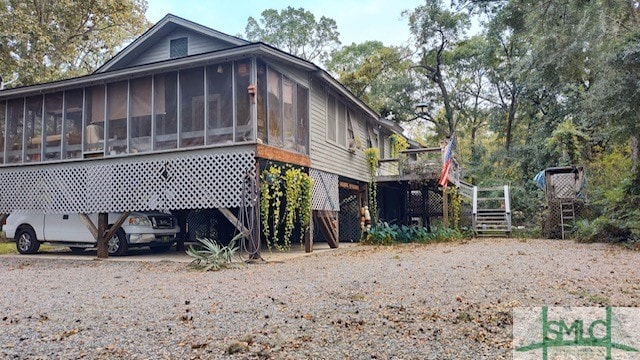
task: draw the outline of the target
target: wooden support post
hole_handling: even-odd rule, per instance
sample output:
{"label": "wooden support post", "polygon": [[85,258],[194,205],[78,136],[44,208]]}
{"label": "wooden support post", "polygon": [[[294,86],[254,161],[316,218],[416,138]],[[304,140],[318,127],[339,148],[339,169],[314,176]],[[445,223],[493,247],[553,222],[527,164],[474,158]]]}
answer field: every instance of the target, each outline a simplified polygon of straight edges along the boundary
{"label": "wooden support post", "polygon": [[95,225],[88,216],[88,215],[84,213],[80,213],[82,214],[79,214],[81,219],[85,224],[88,229],[91,233],[94,239],[94,240],[98,241],[98,230]]}
{"label": "wooden support post", "polygon": [[254,223],[252,224],[253,228],[253,233],[249,245],[248,250],[250,254],[250,260],[258,260],[262,259],[260,254],[261,240],[261,233],[262,235],[261,226],[261,216],[260,205],[261,203],[260,198],[262,195],[260,192],[260,186],[259,182],[261,171],[260,161],[256,161],[255,177],[257,186],[256,193],[255,203],[252,209],[254,213],[253,219]]}
{"label": "wooden support post", "polygon": [[98,213],[98,227],[96,228],[90,218],[85,214],[81,214],[81,218],[89,229],[97,242],[97,257],[100,259],[104,259],[108,258],[108,241],[121,226],[130,214],[130,212],[125,212],[120,217],[109,229],[108,226],[108,213]]}
{"label": "wooden support post", "polygon": [[248,249],[251,254],[250,259],[255,260],[261,259],[260,249],[261,245],[261,233],[260,204],[259,199],[256,202],[255,206],[252,207],[252,211],[254,211],[254,215],[253,217],[254,221],[253,228],[253,233],[249,245],[249,249]]}
{"label": "wooden support post", "polygon": [[228,208],[221,207],[217,209],[219,210],[219,212],[239,231],[244,235],[242,236],[248,237],[250,234],[249,230],[246,228]]}
{"label": "wooden support post", "polygon": [[447,188],[443,188],[442,192],[443,206],[443,223],[444,227],[448,227],[449,225],[448,212],[449,211],[448,207],[448,203]]}
{"label": "wooden support post", "polygon": [[187,219],[189,211],[187,210],[180,210],[171,212],[176,218],[181,231],[177,235],[178,238],[176,244],[176,251],[185,251],[185,247],[184,245],[188,235],[188,228]]}
{"label": "wooden support post", "polygon": [[126,212],[121,214],[120,218],[109,228],[105,235],[105,239],[108,241],[120,228],[131,212]]}
{"label": "wooden support post", "polygon": [[424,190],[423,196],[426,206],[426,210],[424,215],[423,226],[427,227],[428,232],[431,232],[430,216],[429,215],[431,210],[429,206],[429,187],[425,185],[423,188]]}
{"label": "wooden support post", "polygon": [[96,230],[97,234],[96,241],[97,239],[97,257],[100,259],[104,259],[108,258],[108,251],[106,233],[107,228],[108,224],[108,213],[98,213],[98,226]]}
{"label": "wooden support post", "polygon": [[401,219],[403,225],[409,226],[412,225],[411,217],[408,214],[407,209],[408,205],[407,200],[409,191],[408,189],[407,182],[401,182],[400,185],[400,191],[402,195],[399,198],[398,206],[399,214],[398,218]]}
{"label": "wooden support post", "polygon": [[311,212],[310,220],[309,225],[304,235],[304,241],[305,253],[309,253],[313,251],[313,235],[314,229],[313,210],[310,210]]}
{"label": "wooden support post", "polygon": [[337,227],[333,225],[334,218],[332,212],[328,211],[317,211],[317,216],[319,223],[320,229],[325,237],[327,242],[331,248],[338,248],[339,244],[338,231]]}

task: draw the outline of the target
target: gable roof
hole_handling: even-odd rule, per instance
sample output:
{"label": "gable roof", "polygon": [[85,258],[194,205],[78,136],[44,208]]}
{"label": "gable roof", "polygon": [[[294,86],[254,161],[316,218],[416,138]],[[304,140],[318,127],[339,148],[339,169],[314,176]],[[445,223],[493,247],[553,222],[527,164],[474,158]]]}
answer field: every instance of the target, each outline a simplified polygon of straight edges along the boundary
{"label": "gable roof", "polygon": [[249,44],[249,42],[243,39],[223,33],[205,26],[171,14],[168,14],[160,20],[143,34],[128,45],[117,54],[97,69],[94,73],[102,73],[119,68],[118,64],[124,64],[140,55],[169,33],[180,27],[227,43],[232,47]]}
{"label": "gable roof", "polygon": [[[147,74],[171,66],[177,68],[186,65],[207,64],[216,59],[242,56],[252,53],[268,57],[282,61],[310,72],[345,98],[353,103],[366,113],[374,123],[387,129],[392,132],[402,133],[402,127],[395,123],[383,119],[363,101],[355,95],[325,70],[311,62],[262,42],[253,43],[237,37],[229,35],[168,13],[166,16],[95,71],[93,74],[41,84],[29,85],[11,89],[6,89],[0,92],[0,97],[4,98],[53,91],[57,91],[81,85],[86,86],[91,84],[119,79],[129,78],[137,74]],[[138,65],[130,67],[125,66],[128,61],[135,58],[179,26],[215,39],[229,43],[229,48],[191,55],[176,59],[168,59],[152,63]]]}

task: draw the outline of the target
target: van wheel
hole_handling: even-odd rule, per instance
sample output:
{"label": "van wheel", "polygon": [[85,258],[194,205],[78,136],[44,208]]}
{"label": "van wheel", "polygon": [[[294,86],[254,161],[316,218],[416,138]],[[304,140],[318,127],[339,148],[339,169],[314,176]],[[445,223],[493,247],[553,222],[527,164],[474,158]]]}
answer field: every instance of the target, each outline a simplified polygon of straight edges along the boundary
{"label": "van wheel", "polygon": [[19,253],[24,254],[33,254],[37,252],[40,246],[40,243],[37,239],[35,233],[31,227],[26,227],[21,229],[16,237],[16,247]]}
{"label": "van wheel", "polygon": [[112,235],[110,239],[107,240],[107,244],[108,254],[115,256],[123,255],[127,252],[128,248],[125,232],[120,228],[116,233]]}

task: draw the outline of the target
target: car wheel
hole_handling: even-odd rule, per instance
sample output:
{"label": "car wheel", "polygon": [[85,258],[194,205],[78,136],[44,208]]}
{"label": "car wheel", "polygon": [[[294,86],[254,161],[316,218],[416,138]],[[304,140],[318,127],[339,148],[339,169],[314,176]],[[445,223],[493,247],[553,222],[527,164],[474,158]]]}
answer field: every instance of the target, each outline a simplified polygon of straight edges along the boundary
{"label": "car wheel", "polygon": [[32,228],[26,227],[21,229],[16,237],[16,247],[19,253],[24,254],[33,254],[37,252],[40,246],[40,243],[37,239],[35,233]]}
{"label": "car wheel", "polygon": [[85,248],[81,247],[70,247],[70,249],[72,253],[77,255],[84,254],[85,252]]}
{"label": "car wheel", "polygon": [[150,246],[150,248],[151,252],[156,253],[162,253],[166,252],[170,249],[172,245],[170,244],[166,244],[162,245]]}
{"label": "car wheel", "polygon": [[115,256],[124,255],[127,251],[128,247],[126,239],[126,234],[121,228],[117,232],[112,235],[110,239],[107,240],[107,244],[108,254]]}

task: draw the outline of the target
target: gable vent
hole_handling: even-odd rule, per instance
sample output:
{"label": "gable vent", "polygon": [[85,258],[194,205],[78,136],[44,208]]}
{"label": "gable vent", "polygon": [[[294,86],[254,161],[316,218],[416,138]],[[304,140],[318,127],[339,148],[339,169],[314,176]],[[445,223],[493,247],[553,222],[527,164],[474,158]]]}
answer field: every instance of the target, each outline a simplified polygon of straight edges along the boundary
{"label": "gable vent", "polygon": [[172,59],[177,58],[184,57],[188,55],[188,37],[179,38],[170,40],[170,58]]}

